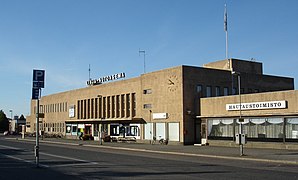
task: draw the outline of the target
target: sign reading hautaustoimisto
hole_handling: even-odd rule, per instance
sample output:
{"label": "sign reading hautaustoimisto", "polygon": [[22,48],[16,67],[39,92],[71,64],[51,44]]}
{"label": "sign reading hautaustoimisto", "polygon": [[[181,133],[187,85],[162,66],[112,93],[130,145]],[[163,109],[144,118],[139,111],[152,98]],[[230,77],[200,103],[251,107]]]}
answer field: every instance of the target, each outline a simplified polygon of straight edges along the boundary
{"label": "sign reading hautaustoimisto", "polygon": [[125,73],[123,72],[124,73],[120,73],[112,75],[106,76],[96,79],[92,79],[87,81],[87,85],[91,86],[92,85],[98,85],[103,83],[104,82],[115,80],[123,78],[125,78]]}
{"label": "sign reading hautaustoimisto", "polygon": [[[270,109],[282,109],[287,108],[286,105],[286,101],[269,101],[267,102],[259,102],[245,103],[241,103],[241,110],[253,110]],[[226,104],[226,109],[227,111],[240,110],[240,105],[239,103],[237,104]]]}

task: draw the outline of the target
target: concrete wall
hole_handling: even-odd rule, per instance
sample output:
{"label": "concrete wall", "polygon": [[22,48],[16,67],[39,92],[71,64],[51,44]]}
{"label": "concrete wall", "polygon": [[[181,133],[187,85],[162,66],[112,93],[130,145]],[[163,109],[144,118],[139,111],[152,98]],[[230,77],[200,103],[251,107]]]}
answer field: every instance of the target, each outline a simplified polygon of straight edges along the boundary
{"label": "concrete wall", "polygon": [[225,59],[227,60],[223,60],[209,63],[204,65],[203,67],[215,69],[219,69],[224,70],[234,71],[242,73],[260,74],[260,75],[264,73],[263,72],[262,63],[253,61],[249,61],[234,59]]}

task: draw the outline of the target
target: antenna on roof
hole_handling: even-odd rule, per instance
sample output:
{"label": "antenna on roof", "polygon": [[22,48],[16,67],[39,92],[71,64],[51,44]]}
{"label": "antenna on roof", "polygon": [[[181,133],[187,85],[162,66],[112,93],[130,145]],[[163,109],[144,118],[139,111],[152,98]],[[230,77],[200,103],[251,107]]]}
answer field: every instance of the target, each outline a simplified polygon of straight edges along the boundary
{"label": "antenna on roof", "polygon": [[145,58],[146,53],[145,50],[140,50],[139,48],[139,57],[142,52],[144,56],[143,55],[144,61],[144,73],[146,73],[146,69]]}
{"label": "antenna on roof", "polygon": [[257,60],[254,58],[250,58],[251,61],[254,62]]}
{"label": "antenna on roof", "polygon": [[90,63],[89,65],[89,70],[88,68],[89,74],[89,80],[91,80],[91,75],[90,77],[91,72]]}

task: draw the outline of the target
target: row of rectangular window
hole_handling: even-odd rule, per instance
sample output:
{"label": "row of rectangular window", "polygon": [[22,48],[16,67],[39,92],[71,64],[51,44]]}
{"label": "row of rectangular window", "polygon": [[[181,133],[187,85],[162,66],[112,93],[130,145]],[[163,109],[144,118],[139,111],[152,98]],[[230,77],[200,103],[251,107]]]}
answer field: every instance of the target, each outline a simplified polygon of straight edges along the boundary
{"label": "row of rectangular window", "polygon": [[[56,133],[64,133],[65,129],[65,124],[63,122],[59,122],[57,123],[40,123],[39,126],[41,131],[53,133],[53,132]],[[34,123],[34,128],[36,131],[36,123]]]}
{"label": "row of rectangular window", "polygon": [[[39,112],[42,113],[47,113],[62,112],[67,112],[67,102],[64,102],[60,103],[50,104],[44,105],[40,105]],[[34,108],[34,114],[38,113],[37,112],[36,105]]]}
{"label": "row of rectangular window", "polygon": [[130,94],[125,94],[109,96],[104,97],[100,96],[96,98],[86,99],[77,101],[77,115],[78,119],[92,119],[113,118],[122,118],[135,117],[136,113],[136,97],[135,93],[128,93]]}
{"label": "row of rectangular window", "polygon": [[[196,87],[196,91],[199,95],[200,97],[210,97],[215,96],[215,97],[220,96],[227,96],[233,94],[233,95],[238,94],[237,89],[238,88],[233,88],[232,93],[229,92],[229,88],[228,87],[224,87],[223,90],[223,95],[221,92],[221,87],[217,86],[215,87],[215,91],[214,96],[212,90],[212,86],[206,86],[206,92],[205,96],[204,95],[203,90],[203,86],[201,85],[197,85]],[[260,91],[257,89],[250,89],[249,87],[248,92],[249,93],[257,93]],[[241,93],[245,93],[244,90],[244,88],[242,88],[240,89]]]}

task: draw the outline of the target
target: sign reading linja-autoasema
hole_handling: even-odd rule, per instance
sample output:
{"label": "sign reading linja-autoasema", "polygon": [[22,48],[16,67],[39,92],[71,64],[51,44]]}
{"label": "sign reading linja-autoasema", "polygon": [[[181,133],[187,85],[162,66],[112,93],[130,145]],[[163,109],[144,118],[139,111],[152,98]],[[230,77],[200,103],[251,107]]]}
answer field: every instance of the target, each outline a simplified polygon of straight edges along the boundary
{"label": "sign reading linja-autoasema", "polygon": [[97,79],[93,79],[92,81],[92,79],[87,81],[87,85],[91,86],[92,85],[98,85],[103,83],[104,82],[115,80],[123,78],[125,78],[125,73],[123,72],[124,73],[120,73],[112,75],[102,77]]}
{"label": "sign reading linja-autoasema", "polygon": [[[249,110],[258,109],[256,110],[265,109],[282,109],[287,108],[286,105],[286,101],[269,101],[267,102],[259,102],[245,103],[241,103],[241,110]],[[240,110],[240,104],[226,104],[226,109],[227,111]]]}

